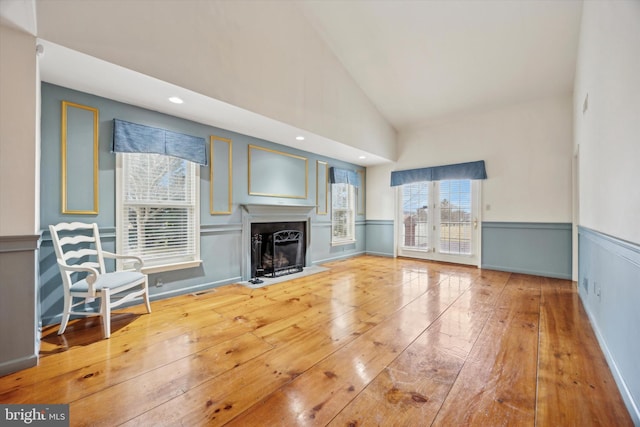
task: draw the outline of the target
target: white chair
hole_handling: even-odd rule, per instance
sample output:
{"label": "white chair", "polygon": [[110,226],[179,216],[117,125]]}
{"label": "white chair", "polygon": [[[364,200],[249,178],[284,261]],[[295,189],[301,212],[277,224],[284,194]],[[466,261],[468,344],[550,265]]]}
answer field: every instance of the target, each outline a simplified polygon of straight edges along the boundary
{"label": "white chair", "polygon": [[[102,317],[104,338],[109,338],[111,333],[110,314],[112,309],[140,297],[144,300],[148,313],[151,313],[148,288],[148,277],[140,271],[144,263],[140,257],[118,255],[102,250],[97,223],[87,224],[78,222],[49,225],[52,240],[63,281],[64,293],[64,310],[58,335],[64,333],[71,315],[94,316],[98,315]],[[104,257],[118,259],[127,259],[135,261],[135,271],[125,271],[107,272],[104,263]],[[100,297],[100,312],[73,311],[74,307]],[[81,279],[72,279],[79,274]],[[74,298],[83,300],[74,303]],[[85,278],[82,273],[87,273]]]}

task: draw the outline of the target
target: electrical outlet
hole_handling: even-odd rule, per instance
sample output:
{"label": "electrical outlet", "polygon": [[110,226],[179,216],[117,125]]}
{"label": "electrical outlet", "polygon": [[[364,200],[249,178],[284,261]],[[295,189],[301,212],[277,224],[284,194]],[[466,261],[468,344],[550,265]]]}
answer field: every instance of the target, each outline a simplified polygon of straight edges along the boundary
{"label": "electrical outlet", "polygon": [[583,278],[583,287],[585,290],[587,295],[589,293],[588,278]]}
{"label": "electrical outlet", "polygon": [[162,287],[164,284],[163,280],[159,278],[157,280],[156,278],[155,286],[158,287]]}

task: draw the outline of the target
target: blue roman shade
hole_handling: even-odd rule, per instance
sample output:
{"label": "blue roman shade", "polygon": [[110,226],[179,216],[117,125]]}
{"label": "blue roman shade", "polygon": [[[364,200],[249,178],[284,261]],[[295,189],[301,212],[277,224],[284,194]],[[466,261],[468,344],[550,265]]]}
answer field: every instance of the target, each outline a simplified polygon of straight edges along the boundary
{"label": "blue roman shade", "polygon": [[332,167],[329,170],[329,182],[333,184],[336,183],[343,183],[352,185],[357,187],[360,186],[360,179],[358,173],[354,171]]}
{"label": "blue roman shade", "polygon": [[448,180],[467,179],[475,180],[487,178],[484,160],[472,162],[439,166],[397,171],[391,172],[391,186],[397,186],[416,182]]}
{"label": "blue roman shade", "polygon": [[192,136],[144,125],[128,122],[114,118],[113,145],[112,152],[131,153],[151,153],[162,154],[180,158],[197,163],[201,165],[207,165],[206,147],[206,143],[204,138]]}

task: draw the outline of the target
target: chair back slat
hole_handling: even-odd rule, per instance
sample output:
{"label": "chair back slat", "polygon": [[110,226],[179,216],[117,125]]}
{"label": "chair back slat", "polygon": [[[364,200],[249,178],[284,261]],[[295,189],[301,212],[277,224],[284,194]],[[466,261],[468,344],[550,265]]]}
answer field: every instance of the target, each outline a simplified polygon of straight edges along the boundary
{"label": "chair back slat", "polygon": [[[106,273],[99,235],[98,227],[96,223],[88,224],[77,222],[70,223],[61,223],[49,226],[53,245],[55,250],[57,259],[61,262],[67,265],[73,264],[77,266],[89,266],[95,268],[101,273]],[[69,260],[77,260],[79,261],[66,264]],[[82,259],[87,257],[91,258],[87,260]]]}
{"label": "chair back slat", "polygon": [[69,251],[64,252],[63,256],[64,262],[72,259],[80,259],[84,257],[97,257],[97,250],[93,249],[86,248],[84,249]]}
{"label": "chair back slat", "polygon": [[98,262],[90,261],[82,263],[74,264],[75,266],[84,267],[89,267],[94,268],[98,270],[100,269],[100,266]]}
{"label": "chair back slat", "polygon": [[73,236],[59,236],[59,243],[61,246],[70,245],[75,245],[85,243],[95,243],[95,237],[87,235],[75,235]]}
{"label": "chair back slat", "polygon": [[55,225],[50,225],[57,231],[70,231],[85,230],[89,230],[93,229],[93,224],[90,224],[78,222],[74,222],[70,223],[63,222]]}

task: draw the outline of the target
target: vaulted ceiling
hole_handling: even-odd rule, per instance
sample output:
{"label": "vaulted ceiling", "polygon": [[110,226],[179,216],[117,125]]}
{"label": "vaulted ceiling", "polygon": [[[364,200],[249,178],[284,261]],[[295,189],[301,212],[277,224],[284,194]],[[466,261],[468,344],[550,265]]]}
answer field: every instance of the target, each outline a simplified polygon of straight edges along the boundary
{"label": "vaulted ceiling", "polygon": [[448,114],[520,102],[532,99],[571,93],[576,62],[582,3],[578,1],[516,0],[468,0],[434,1],[395,0],[391,1],[307,1],[303,3],[306,15],[356,81],[390,123],[399,131]]}
{"label": "vaulted ceiling", "polygon": [[[319,35],[382,116],[399,132],[451,115],[498,107],[539,98],[572,94],[582,7],[582,1],[516,0],[374,0],[350,1],[299,0],[299,13]],[[124,69],[112,68],[102,75],[118,74],[118,86],[90,89],[97,85],[108,85],[116,79],[89,80],[72,72],[68,65],[73,60],[71,51],[63,51],[64,61],[46,55],[40,64],[43,80],[161,111],[167,107],[153,104],[149,99],[131,97],[160,90],[164,82],[151,80],[143,83],[145,76],[131,73],[129,82]],[[210,124],[284,144],[294,130],[289,126],[205,97],[199,97],[186,116],[199,121],[198,112],[214,109],[227,121]],[[44,1],[2,0],[0,13],[2,21],[37,35],[37,8]],[[360,150],[319,136],[309,151],[353,162]],[[358,163],[366,166],[390,160],[373,155]],[[82,66],[92,72],[84,75],[96,76],[98,66],[110,66],[105,61],[91,65],[87,63]],[[183,2],[187,8],[193,0]],[[149,2],[159,8],[162,3]],[[75,58],[79,61],[91,60],[86,58]],[[146,86],[147,90],[132,89]]]}

